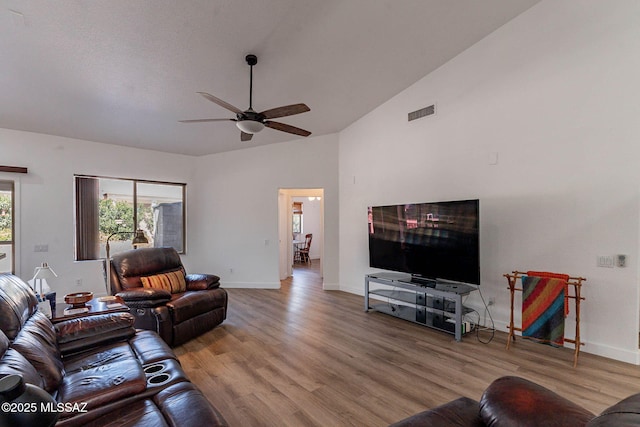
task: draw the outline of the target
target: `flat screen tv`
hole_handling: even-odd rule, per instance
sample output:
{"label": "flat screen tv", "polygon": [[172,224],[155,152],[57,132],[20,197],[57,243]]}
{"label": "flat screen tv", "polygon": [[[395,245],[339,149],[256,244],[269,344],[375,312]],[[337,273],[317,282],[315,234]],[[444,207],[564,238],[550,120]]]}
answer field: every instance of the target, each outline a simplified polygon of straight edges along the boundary
{"label": "flat screen tv", "polygon": [[434,281],[439,280],[459,282],[480,285],[479,244],[479,200],[452,201],[368,207],[369,247],[370,267],[412,274],[412,280]]}

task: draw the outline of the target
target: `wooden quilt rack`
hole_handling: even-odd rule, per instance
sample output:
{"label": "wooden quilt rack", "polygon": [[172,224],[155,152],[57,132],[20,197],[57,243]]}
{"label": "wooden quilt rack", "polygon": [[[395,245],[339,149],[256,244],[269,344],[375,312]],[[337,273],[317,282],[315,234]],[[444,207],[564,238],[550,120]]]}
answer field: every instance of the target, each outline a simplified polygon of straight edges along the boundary
{"label": "wooden quilt rack", "polygon": [[[580,339],[580,302],[585,299],[581,294],[581,287],[586,278],[580,277],[570,277],[567,283],[569,289],[573,288],[573,295],[569,295],[569,291],[565,296],[565,300],[569,299],[573,299],[575,303],[575,319],[576,323],[575,330],[575,338],[571,339],[565,338],[564,341],[575,344],[573,367],[576,367],[578,359],[580,348],[584,344]],[[509,349],[512,340],[515,341],[515,331],[523,332],[521,327],[515,327],[514,322],[514,299],[515,291],[521,291],[524,289],[516,287],[516,281],[526,274],[526,272],[514,271],[512,273],[503,275],[508,279],[510,294],[510,322],[508,327],[509,331],[506,348]]]}

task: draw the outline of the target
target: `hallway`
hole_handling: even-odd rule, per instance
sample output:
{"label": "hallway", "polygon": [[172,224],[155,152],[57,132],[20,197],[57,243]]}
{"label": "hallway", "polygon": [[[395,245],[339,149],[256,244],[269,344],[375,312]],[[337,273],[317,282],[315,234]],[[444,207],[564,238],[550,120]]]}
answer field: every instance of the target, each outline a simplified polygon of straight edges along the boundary
{"label": "hallway", "polygon": [[320,272],[320,259],[313,259],[308,263],[294,263],[293,268],[293,276],[281,281],[282,286],[303,286],[307,287],[312,286],[322,289],[323,279]]}

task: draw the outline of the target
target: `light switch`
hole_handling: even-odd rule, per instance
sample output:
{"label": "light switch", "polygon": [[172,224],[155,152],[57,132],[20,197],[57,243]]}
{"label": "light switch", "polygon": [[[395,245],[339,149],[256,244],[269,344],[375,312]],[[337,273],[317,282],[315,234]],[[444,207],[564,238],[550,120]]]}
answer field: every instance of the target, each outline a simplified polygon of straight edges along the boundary
{"label": "light switch", "polygon": [[597,262],[597,266],[599,267],[612,268],[614,267],[614,257],[612,256],[598,256]]}

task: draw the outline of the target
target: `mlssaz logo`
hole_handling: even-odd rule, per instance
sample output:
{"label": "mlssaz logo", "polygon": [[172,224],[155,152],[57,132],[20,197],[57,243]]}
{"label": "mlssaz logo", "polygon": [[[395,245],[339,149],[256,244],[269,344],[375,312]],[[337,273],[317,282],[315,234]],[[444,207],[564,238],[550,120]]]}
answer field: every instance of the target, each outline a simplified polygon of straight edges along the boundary
{"label": "mlssaz logo", "polygon": [[77,402],[73,403],[69,402],[41,402],[40,409],[41,412],[55,412],[78,413],[84,413],[88,412],[86,406],[87,408],[87,402]]}

